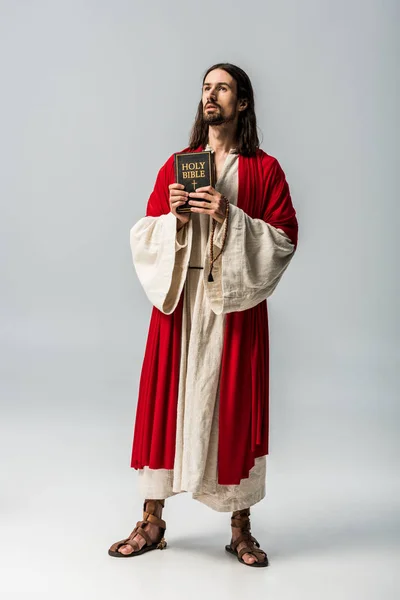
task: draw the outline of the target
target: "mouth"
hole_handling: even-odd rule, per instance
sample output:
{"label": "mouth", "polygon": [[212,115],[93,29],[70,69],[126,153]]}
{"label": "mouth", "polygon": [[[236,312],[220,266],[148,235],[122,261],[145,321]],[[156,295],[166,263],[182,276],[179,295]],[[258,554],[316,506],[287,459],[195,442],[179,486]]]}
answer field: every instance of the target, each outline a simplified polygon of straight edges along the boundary
{"label": "mouth", "polygon": [[211,108],[216,109],[219,107],[212,105],[208,105],[207,104],[206,109]]}

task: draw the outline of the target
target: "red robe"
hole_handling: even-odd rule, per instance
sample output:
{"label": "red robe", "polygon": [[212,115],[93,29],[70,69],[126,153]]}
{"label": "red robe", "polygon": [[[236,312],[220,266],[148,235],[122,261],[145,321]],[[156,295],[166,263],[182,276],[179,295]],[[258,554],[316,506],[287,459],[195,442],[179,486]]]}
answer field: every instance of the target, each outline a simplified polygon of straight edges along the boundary
{"label": "red robe", "polygon": [[[269,355],[267,302],[263,301],[254,307],[240,312],[232,312],[225,315],[224,338],[220,376],[218,464],[218,483],[224,485],[239,484],[241,479],[247,478],[256,458],[268,454],[269,412]],[[153,306],[140,381],[132,452],[131,467],[141,469],[145,466],[155,469],[173,469],[174,465],[183,301],[183,292],[173,314],[166,315]],[[296,215],[284,173],[277,160],[259,149],[253,157],[239,156],[238,173],[238,193],[237,206],[253,218],[261,219],[286,233],[296,248],[298,229]],[[148,202],[146,216],[159,216],[170,212],[168,185],[175,182],[173,154],[159,171],[155,185]],[[188,147],[181,152],[191,151]]]}

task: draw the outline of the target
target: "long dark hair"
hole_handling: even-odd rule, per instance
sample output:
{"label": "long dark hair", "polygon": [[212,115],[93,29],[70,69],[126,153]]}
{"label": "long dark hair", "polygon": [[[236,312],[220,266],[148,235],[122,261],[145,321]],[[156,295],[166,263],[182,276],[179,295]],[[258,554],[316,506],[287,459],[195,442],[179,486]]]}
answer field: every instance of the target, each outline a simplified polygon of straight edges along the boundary
{"label": "long dark hair", "polygon": [[[237,100],[246,99],[248,104],[245,110],[239,112],[237,132],[236,133],[238,142],[236,147],[239,153],[246,156],[254,155],[259,144],[255,111],[254,94],[251,82],[247,74],[239,67],[229,63],[218,63],[209,68],[206,72],[203,78],[203,86],[206,76],[213,70],[218,68],[226,71],[235,79],[237,86]],[[189,146],[191,150],[207,144],[209,125],[203,119],[203,107],[202,100],[200,100],[195,119],[191,132]]]}

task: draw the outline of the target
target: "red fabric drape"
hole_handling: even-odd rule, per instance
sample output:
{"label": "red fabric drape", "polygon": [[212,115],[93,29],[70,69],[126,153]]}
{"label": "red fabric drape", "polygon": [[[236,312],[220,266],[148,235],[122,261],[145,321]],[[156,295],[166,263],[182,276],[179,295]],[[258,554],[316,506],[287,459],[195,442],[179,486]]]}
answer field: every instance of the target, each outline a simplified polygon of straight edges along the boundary
{"label": "red fabric drape", "polygon": [[[265,300],[249,310],[226,314],[220,381],[219,441],[218,456],[218,482],[223,485],[238,484],[242,478],[246,478],[256,458],[268,454],[269,378],[268,326],[267,304]],[[153,469],[173,469],[175,448],[177,402],[179,375],[183,293],[176,309],[172,315],[165,315],[153,307],[139,387],[131,466],[137,469],[147,466]],[[285,231],[297,247],[297,221],[284,173],[276,159],[259,149],[254,157],[239,156],[239,172],[238,207],[242,209],[252,218],[259,218]],[[159,171],[155,185],[147,206],[146,216],[158,216],[169,212],[169,184],[175,181],[172,155]]]}

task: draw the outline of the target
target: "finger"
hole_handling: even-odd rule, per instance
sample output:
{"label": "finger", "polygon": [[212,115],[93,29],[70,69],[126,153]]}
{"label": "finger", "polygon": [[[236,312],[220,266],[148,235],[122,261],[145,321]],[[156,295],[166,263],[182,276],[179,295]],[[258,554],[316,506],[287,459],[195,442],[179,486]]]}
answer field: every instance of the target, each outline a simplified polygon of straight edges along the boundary
{"label": "finger", "polygon": [[211,201],[213,198],[213,196],[208,193],[204,192],[205,193],[190,192],[189,195],[190,198],[198,198],[205,199]]}
{"label": "finger", "polygon": [[175,206],[179,204],[184,204],[188,201],[187,200],[186,198],[178,198],[180,199],[176,199],[170,200],[170,204],[171,206]]}
{"label": "finger", "polygon": [[183,196],[187,196],[188,194],[189,193],[181,189],[171,189],[170,192],[170,196],[177,196],[175,195]]}
{"label": "finger", "polygon": [[175,189],[183,189],[186,187],[182,184],[177,183],[173,183],[168,185],[170,190]]}
{"label": "finger", "polygon": [[210,201],[190,200],[189,199],[189,204],[192,206],[201,207],[206,208],[208,211],[213,209],[213,207]]}
{"label": "finger", "polygon": [[172,204],[180,201],[187,202],[188,200],[188,198],[184,197],[174,197],[169,199],[171,205]]}
{"label": "finger", "polygon": [[211,196],[215,191],[215,189],[211,186],[202,186],[204,187],[196,188],[196,192],[208,192]]}
{"label": "finger", "polygon": [[191,206],[191,212],[201,213],[214,216],[215,219],[216,217],[216,215],[214,211],[212,211],[207,208],[203,207],[197,207]]}

